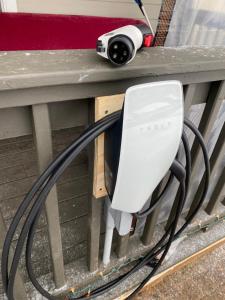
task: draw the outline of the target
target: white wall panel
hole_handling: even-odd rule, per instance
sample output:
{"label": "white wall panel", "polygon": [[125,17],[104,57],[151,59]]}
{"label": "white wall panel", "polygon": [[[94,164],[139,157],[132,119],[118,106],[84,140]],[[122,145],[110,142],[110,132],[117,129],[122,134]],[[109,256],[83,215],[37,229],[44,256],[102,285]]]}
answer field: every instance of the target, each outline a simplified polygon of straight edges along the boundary
{"label": "white wall panel", "polygon": [[[18,10],[20,12],[48,13],[57,14],[68,14],[87,15],[98,16],[115,17],[119,17],[136,18],[141,19],[142,15],[133,0],[125,0],[121,1],[115,0],[48,0],[44,1],[36,0],[17,0]],[[163,0],[146,0],[144,2],[147,11],[153,23],[154,29],[156,26],[162,1]]]}

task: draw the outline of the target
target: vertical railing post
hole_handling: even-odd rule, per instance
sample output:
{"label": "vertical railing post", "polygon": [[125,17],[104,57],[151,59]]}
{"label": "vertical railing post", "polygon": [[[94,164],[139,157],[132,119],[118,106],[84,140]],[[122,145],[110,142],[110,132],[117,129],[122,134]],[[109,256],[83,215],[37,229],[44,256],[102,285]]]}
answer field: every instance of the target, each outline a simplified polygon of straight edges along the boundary
{"label": "vertical railing post", "polygon": [[[98,147],[99,139],[96,139],[88,148],[88,159],[89,181],[89,191],[88,214],[88,237],[87,252],[88,267],[91,272],[93,272],[97,270],[99,266],[99,258],[100,238],[101,220],[103,200],[102,197],[97,198],[95,195],[95,186],[94,182],[96,174],[96,163],[95,159],[96,155],[96,148]],[[89,107],[89,124],[95,123],[95,99],[92,100],[90,100]]]}
{"label": "vertical railing post", "polygon": [[[101,134],[95,141],[91,147],[89,147],[89,164],[90,176],[89,174],[90,182],[90,192],[89,215],[88,245],[88,253],[89,269],[94,272],[98,267],[99,257],[99,250],[100,232],[101,218],[103,199],[107,196],[107,192],[105,187],[104,172],[104,134]],[[92,123],[99,120],[109,114],[121,109],[123,104],[124,95],[117,95],[113,96],[98,97],[92,101],[91,101],[89,109],[89,122]],[[119,237],[118,241],[117,254],[121,257],[127,248],[129,238],[129,234],[125,237]]]}
{"label": "vertical railing post", "polygon": [[[197,84],[189,84],[185,89],[184,108],[184,112],[185,116],[187,116],[193,102],[194,102],[195,96],[198,86]],[[165,230],[168,230],[174,218],[175,212],[177,210],[177,206],[180,198],[180,188],[178,188],[173,204],[171,210],[168,220],[165,226]]]}
{"label": "vertical railing post", "polygon": [[[213,152],[210,160],[211,172],[211,180],[214,180],[217,170],[218,172],[219,165],[223,159],[224,158],[225,148],[225,123],[224,123],[219,136]],[[207,205],[205,210],[208,214],[212,214],[214,211],[218,202],[220,199],[220,193],[222,190],[225,183],[225,178],[221,175],[214,189],[210,199]],[[204,179],[204,177],[203,177],[197,191],[195,201],[197,201],[198,194],[202,191],[203,187]]]}
{"label": "vertical railing post", "polygon": [[[63,257],[62,243],[60,225],[59,214],[58,201],[56,187],[54,186],[50,193],[48,197],[45,205],[48,228],[49,241],[50,245],[51,255],[53,266],[53,272],[55,284],[56,288],[62,288],[65,284],[64,264]],[[36,143],[37,155],[38,159],[39,171],[41,174],[48,165],[53,158],[52,140],[51,133],[51,128],[48,109],[48,104],[38,104],[32,106],[33,119],[34,125],[34,132]]]}
{"label": "vertical railing post", "polygon": [[[209,93],[204,111],[199,125],[199,129],[203,136],[206,144],[208,143],[215,121],[217,117],[222,104],[222,102],[225,98],[225,81],[218,83],[212,83]],[[196,139],[191,149],[193,161],[192,174],[191,180],[193,181],[196,177],[199,171],[199,167],[201,162],[201,153],[199,145]],[[194,198],[192,202],[188,213],[187,218],[192,214],[196,207],[199,199]]]}
{"label": "vertical railing post", "polygon": [[[17,270],[16,276],[14,290],[15,300],[22,300],[20,299],[26,300],[27,298],[23,280],[21,276]],[[6,233],[6,228],[2,214],[1,209],[0,211],[0,254],[3,247],[5,237]],[[9,257],[9,261],[11,264],[12,258],[12,250],[11,248]]]}
{"label": "vertical railing post", "polygon": [[[144,245],[150,245],[154,235],[155,227],[157,223],[159,215],[162,205],[162,199],[161,202],[154,211],[150,214],[147,217],[144,229],[141,239]],[[151,203],[152,204],[154,204],[156,199],[160,195],[164,188],[168,179],[169,173],[163,180],[152,196]]]}
{"label": "vertical railing post", "polygon": [[88,225],[88,266],[90,271],[93,272],[97,270],[99,266],[99,255],[100,239],[101,217],[102,210],[102,206],[103,202],[102,199],[96,199],[93,195],[90,199],[89,204]]}
{"label": "vertical railing post", "polygon": [[124,236],[119,236],[118,234],[117,238],[117,242],[116,253],[119,258],[126,256],[128,248],[130,237],[130,235],[128,234]]}
{"label": "vertical railing post", "polygon": [[212,194],[211,199],[206,208],[206,212],[209,214],[211,214],[215,211],[216,205],[220,200],[222,200],[222,204],[225,205],[225,202],[223,198],[225,195],[225,168],[224,168],[220,177],[217,183]]}

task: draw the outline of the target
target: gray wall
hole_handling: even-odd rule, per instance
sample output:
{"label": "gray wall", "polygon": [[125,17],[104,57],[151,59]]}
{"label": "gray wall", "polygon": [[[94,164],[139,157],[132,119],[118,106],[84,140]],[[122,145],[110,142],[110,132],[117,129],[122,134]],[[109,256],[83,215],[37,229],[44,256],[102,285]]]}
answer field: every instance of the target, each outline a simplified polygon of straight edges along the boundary
{"label": "gray wall", "polygon": [[[88,112],[88,101],[80,100],[82,101],[73,101],[54,103],[50,103],[49,107],[51,126],[53,130],[57,130],[80,126],[87,124]],[[0,126],[1,130],[0,135],[0,140],[19,136],[32,134],[32,122],[31,111],[30,107],[14,107],[10,108],[0,109]],[[13,120],[13,122],[9,122],[9,120]]]}
{"label": "gray wall", "polygon": [[[134,3],[134,0],[125,0],[121,1],[117,0],[110,1],[110,0],[50,0],[43,1],[33,0],[17,0],[18,10],[20,12],[50,13],[67,14],[90,15],[97,16],[118,17],[139,18],[137,19],[143,18],[141,14]],[[162,0],[145,0],[144,2],[148,13],[152,22],[154,27],[156,27]]]}

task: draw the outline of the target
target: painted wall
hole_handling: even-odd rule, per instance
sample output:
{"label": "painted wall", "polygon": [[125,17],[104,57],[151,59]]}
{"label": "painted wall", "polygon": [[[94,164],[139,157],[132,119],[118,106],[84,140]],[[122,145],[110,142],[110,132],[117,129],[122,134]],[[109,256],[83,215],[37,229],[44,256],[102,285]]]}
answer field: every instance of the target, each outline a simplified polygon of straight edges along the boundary
{"label": "painted wall", "polygon": [[1,11],[6,12],[13,12],[17,11],[17,0],[0,0],[0,13]]}
{"label": "painted wall", "polygon": [[[47,0],[43,1],[35,0],[14,0],[17,1],[17,10],[20,12],[48,13],[67,14],[89,15],[98,16],[121,17],[136,18],[141,19],[142,15],[134,3],[134,0],[125,0],[121,1],[117,0]],[[145,0],[144,2],[149,15],[154,27],[156,27],[161,5],[162,0]]]}

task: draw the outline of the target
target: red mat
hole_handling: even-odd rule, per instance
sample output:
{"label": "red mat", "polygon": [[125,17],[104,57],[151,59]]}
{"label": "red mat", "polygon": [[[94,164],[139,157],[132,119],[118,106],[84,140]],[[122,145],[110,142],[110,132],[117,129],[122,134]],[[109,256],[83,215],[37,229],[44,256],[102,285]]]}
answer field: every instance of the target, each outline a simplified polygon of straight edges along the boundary
{"label": "red mat", "polygon": [[101,35],[116,28],[130,24],[140,24],[141,21],[129,19],[82,16],[55,15],[43,14],[11,13],[0,13],[0,51],[23,50],[42,50],[77,49],[91,49],[96,47],[96,40]]}

